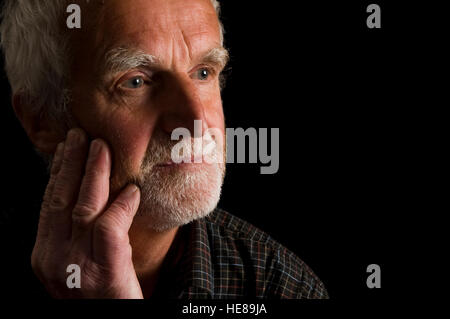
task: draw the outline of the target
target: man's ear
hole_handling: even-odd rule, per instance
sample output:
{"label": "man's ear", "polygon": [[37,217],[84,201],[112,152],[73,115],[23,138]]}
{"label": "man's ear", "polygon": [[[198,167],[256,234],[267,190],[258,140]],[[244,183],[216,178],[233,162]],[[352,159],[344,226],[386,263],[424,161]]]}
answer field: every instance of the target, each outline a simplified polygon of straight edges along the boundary
{"label": "man's ear", "polygon": [[14,94],[12,98],[12,103],[14,111],[32,144],[42,153],[50,155],[54,153],[59,142],[63,141],[64,137],[63,133],[57,129],[55,124],[45,115],[43,115],[39,112],[32,111],[32,107],[28,104],[27,100],[20,94]]}

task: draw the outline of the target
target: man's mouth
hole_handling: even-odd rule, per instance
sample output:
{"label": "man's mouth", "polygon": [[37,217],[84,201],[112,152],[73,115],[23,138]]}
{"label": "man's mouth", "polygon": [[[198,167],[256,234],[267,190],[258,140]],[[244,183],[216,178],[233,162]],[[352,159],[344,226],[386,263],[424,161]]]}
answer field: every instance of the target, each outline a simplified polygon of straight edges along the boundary
{"label": "man's mouth", "polygon": [[201,164],[205,162],[202,155],[198,156],[194,156],[183,158],[182,157],[181,162],[177,163],[172,160],[167,161],[156,165],[158,167],[173,167],[186,165],[195,164]]}

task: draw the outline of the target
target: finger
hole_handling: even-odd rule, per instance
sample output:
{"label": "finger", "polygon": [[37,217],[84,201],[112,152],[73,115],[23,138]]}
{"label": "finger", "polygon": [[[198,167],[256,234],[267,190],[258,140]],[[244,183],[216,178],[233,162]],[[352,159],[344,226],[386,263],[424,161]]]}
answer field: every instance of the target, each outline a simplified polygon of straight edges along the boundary
{"label": "finger", "polygon": [[43,208],[47,208],[52,195],[55,182],[56,178],[61,166],[64,150],[64,142],[60,143],[59,143],[56,149],[52,163],[50,174],[49,182],[48,183],[44,194],[42,206]]}
{"label": "finger", "polygon": [[140,201],[140,192],[137,186],[133,184],[130,184],[122,191],[108,209],[96,220],[94,228],[93,248],[94,258],[100,258],[96,261],[108,262],[109,257],[118,252],[123,245],[125,241],[128,241],[128,233],[135,215],[138,209]]}
{"label": "finger", "polygon": [[76,238],[93,224],[92,223],[104,210],[108,201],[109,193],[109,180],[111,168],[111,157],[109,149],[104,141],[97,139],[92,142],[90,147],[88,159],[86,165],[86,170],[82,182],[77,203],[74,208],[72,214],[72,238]]}
{"label": "finger", "polygon": [[44,194],[43,199],[39,221],[37,237],[44,238],[48,236],[50,226],[49,219],[50,218],[48,209],[49,203],[54,186],[57,175],[61,166],[62,159],[64,151],[64,143],[59,143],[55,152],[54,158],[53,159],[52,164],[49,181]]}
{"label": "finger", "polygon": [[49,204],[49,210],[52,215],[52,226],[56,237],[70,238],[71,233],[71,209],[77,199],[86,160],[87,146],[87,138],[85,133],[80,129],[73,129],[68,132],[61,166],[57,175]]}

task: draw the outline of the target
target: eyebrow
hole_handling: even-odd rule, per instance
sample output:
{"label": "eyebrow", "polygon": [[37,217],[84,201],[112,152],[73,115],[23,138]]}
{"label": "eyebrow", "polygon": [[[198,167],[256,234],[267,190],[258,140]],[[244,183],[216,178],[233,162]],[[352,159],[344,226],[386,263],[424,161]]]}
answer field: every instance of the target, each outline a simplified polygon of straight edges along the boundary
{"label": "eyebrow", "polygon": [[201,60],[202,63],[210,63],[218,65],[222,70],[227,64],[229,60],[229,52],[223,47],[218,47],[210,50],[205,54]]}
{"label": "eyebrow", "polygon": [[110,73],[115,73],[120,72],[139,67],[151,67],[158,66],[160,63],[156,57],[150,54],[147,54],[142,51],[126,47],[119,47],[110,50],[106,53],[105,58],[103,65],[103,71],[105,74]]}
{"label": "eyebrow", "polygon": [[[140,50],[127,47],[119,47],[110,50],[106,53],[103,68],[103,73],[113,73],[122,72],[131,69],[141,67],[153,68],[161,66],[161,61],[156,57],[154,55],[148,54]],[[206,52],[199,61],[201,63],[208,63],[217,65],[221,70],[225,67],[229,60],[229,52],[223,47],[216,47]]]}

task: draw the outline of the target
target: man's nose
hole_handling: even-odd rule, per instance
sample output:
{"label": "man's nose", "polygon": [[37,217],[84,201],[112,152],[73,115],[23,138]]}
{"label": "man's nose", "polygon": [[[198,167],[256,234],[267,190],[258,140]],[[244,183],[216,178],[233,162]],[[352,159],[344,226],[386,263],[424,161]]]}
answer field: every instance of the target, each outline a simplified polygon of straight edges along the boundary
{"label": "man's nose", "polygon": [[206,119],[205,106],[202,102],[198,89],[188,76],[180,75],[173,78],[164,95],[161,106],[162,112],[160,118],[160,124],[162,128],[166,133],[171,134],[175,129],[180,127],[188,129],[194,138],[194,121],[198,120],[202,121],[202,132],[195,132],[198,134],[202,134],[208,127]]}

